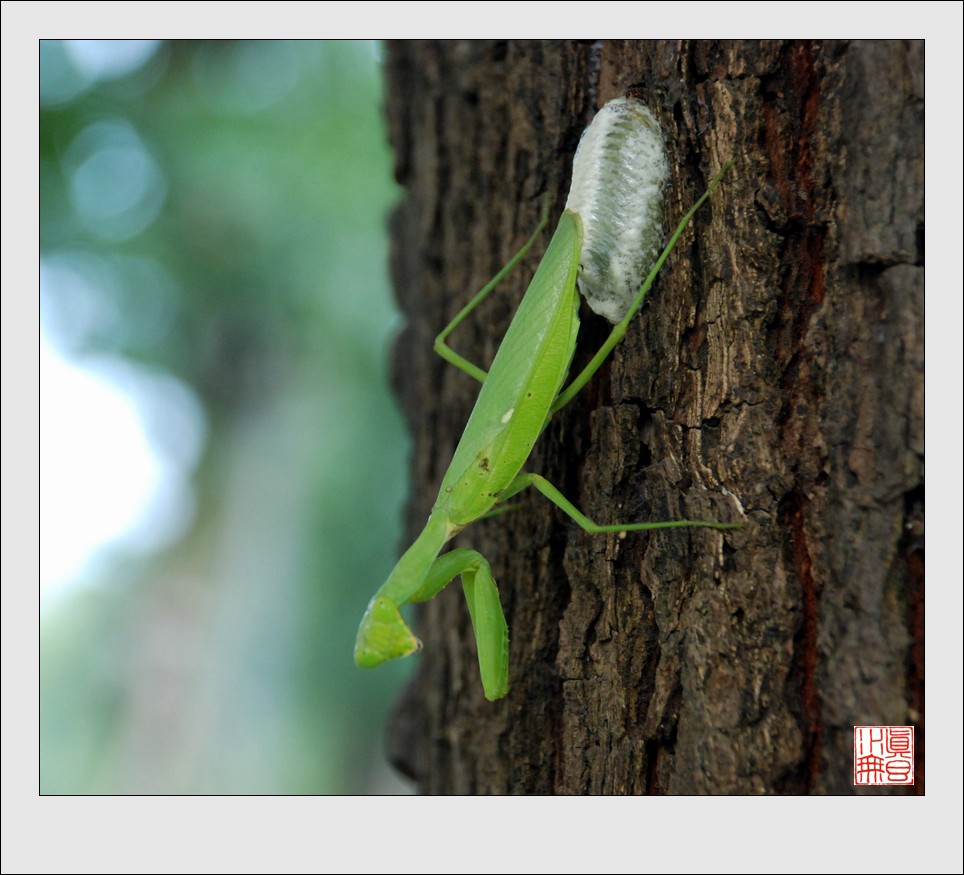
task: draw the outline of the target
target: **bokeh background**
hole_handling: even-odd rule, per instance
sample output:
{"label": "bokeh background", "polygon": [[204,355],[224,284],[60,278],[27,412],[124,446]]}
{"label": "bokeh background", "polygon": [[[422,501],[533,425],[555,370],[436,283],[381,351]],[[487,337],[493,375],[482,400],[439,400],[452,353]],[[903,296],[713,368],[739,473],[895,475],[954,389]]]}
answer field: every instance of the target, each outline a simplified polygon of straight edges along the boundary
{"label": "bokeh background", "polygon": [[407,791],[382,758],[382,739],[393,699],[410,666],[399,664],[364,673],[352,661],[353,634],[365,605],[392,566],[400,540],[408,447],[402,421],[388,389],[388,359],[399,324],[387,279],[387,216],[398,197],[382,114],[379,45],[365,42],[47,41],[40,43],[41,290],[41,791],[45,793],[355,793]]}

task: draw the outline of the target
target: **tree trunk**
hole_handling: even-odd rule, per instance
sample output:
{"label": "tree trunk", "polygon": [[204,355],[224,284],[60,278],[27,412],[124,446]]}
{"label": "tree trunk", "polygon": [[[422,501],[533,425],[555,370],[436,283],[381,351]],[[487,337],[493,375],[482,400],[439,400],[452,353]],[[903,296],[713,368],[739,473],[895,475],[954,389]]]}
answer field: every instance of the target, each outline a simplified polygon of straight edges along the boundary
{"label": "tree trunk", "polygon": [[[727,158],[737,162],[679,244],[627,336],[584,392],[549,424],[527,467],[550,480],[598,522],[685,518],[743,520],[747,528],[725,534],[701,529],[591,536],[537,494],[523,494],[522,509],[473,524],[453,543],[482,551],[492,564],[510,626],[510,692],[496,704],[483,699],[467,611],[457,585],[422,607],[415,622],[425,645],[417,675],[400,703],[389,741],[394,763],[429,793],[851,793],[853,724],[914,724],[917,728],[917,793],[923,789],[923,43],[655,42],[406,42],[389,46],[387,107],[398,178],[408,193],[393,219],[395,283],[407,324],[395,351],[395,383],[414,438],[408,534],[420,531],[477,393],[477,383],[433,355],[432,338],[532,232],[546,191],[562,211],[577,138],[600,105],[634,87],[660,119],[673,168],[666,227],[675,224]],[[539,258],[535,252],[451,338],[452,346],[484,366],[490,361]],[[584,308],[576,366],[600,346],[609,326]]]}

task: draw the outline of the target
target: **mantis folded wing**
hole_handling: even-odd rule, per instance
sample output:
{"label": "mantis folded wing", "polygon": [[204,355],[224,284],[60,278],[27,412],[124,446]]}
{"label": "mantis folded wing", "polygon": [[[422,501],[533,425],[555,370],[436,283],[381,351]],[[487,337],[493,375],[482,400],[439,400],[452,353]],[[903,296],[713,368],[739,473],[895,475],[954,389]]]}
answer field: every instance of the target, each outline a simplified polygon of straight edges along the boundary
{"label": "mantis folded wing", "polygon": [[[498,505],[532,485],[589,533],[616,532],[695,526],[724,530],[741,527],[737,524],[690,520],[598,525],[581,513],[547,480],[522,470],[535,442],[552,416],[580,391],[619,342],[681,234],[733,162],[725,165],[696,204],[686,213],[639,287],[640,266],[657,233],[668,167],[654,116],[638,101],[624,97],[606,104],[589,126],[577,150],[570,197],[552,239],[487,373],[461,357],[444,343],[448,335],[525,255],[548,222],[548,203],[536,232],[502,271],[474,297],[437,338],[435,349],[447,360],[483,383],[478,399],[446,473],[426,526],[372,599],[359,627],[355,648],[355,663],[366,668],[416,652],[422,645],[401,617],[400,605],[429,600],[460,575],[476,639],[483,690],[489,700],[502,698],[508,690],[508,629],[489,563],[476,551],[459,549],[438,556],[445,543],[470,523],[498,509]],[[592,307],[616,323],[603,347],[568,386],[563,389],[575,348],[579,322],[577,285]],[[626,192],[638,192],[638,201],[625,197]]]}

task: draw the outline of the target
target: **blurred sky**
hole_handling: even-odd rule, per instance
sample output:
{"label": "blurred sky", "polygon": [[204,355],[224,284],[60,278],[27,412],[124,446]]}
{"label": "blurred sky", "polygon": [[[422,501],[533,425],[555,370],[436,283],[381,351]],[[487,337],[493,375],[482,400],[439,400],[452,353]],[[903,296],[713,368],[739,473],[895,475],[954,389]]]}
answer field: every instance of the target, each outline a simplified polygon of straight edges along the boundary
{"label": "blurred sky", "polygon": [[169,384],[184,408],[173,415],[187,414],[194,453],[175,461],[152,443],[139,403],[148,397],[156,415],[167,416],[171,412],[155,410],[161,401],[148,385],[152,377],[130,368],[123,374],[123,361],[72,363],[48,340],[42,329],[40,341],[41,417],[41,455],[44,461],[40,474],[41,524],[45,544],[57,546],[42,553],[40,573],[41,610],[50,610],[74,588],[96,577],[96,560],[104,550],[123,544],[133,550],[156,550],[183,533],[193,514],[189,480],[203,440],[203,418],[195,399],[177,382]]}
{"label": "blurred sky", "polygon": [[70,41],[41,42],[41,789],[49,793],[313,793],[404,789],[380,758],[388,708],[406,667],[363,673],[351,661],[354,632],[365,604],[390,569],[400,535],[408,440],[387,386],[389,350],[398,323],[387,281],[386,216],[397,196],[380,108],[380,74],[375,43],[303,41]]}

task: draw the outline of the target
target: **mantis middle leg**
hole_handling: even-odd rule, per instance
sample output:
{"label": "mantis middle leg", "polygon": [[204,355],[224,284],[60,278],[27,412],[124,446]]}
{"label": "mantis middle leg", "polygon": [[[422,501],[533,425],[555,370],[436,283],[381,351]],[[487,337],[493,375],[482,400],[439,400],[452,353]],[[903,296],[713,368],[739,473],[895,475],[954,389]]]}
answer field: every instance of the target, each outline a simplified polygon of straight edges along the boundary
{"label": "mantis middle leg", "polygon": [[526,488],[532,486],[559,508],[585,531],[593,534],[617,532],[640,531],[687,527],[699,527],[726,530],[743,528],[741,523],[723,523],[695,520],[677,520],[650,522],[621,523],[602,525],[595,522],[585,515],[552,484],[540,475],[528,473],[518,475],[503,495],[503,499],[509,498]]}

